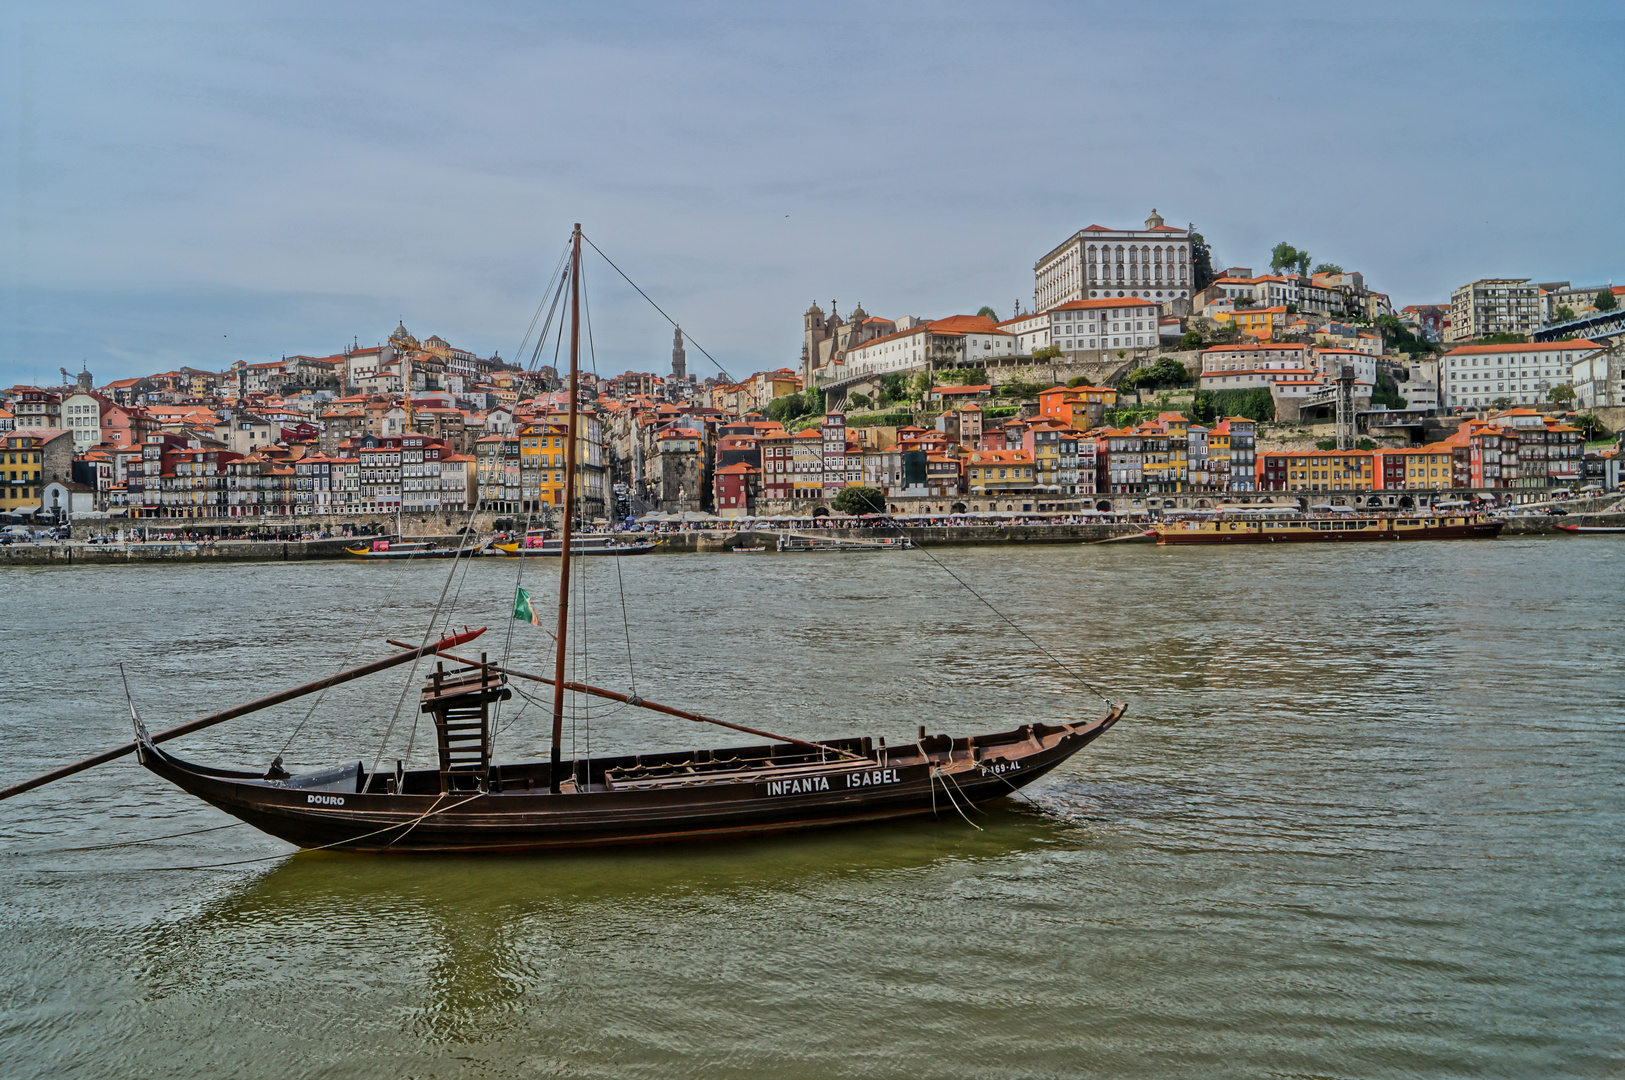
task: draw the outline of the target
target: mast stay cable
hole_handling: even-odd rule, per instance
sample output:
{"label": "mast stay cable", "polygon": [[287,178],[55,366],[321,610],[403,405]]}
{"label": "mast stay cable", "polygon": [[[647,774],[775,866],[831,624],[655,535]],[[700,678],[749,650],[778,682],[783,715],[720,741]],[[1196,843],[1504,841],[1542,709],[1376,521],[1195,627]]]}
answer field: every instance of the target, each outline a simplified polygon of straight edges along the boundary
{"label": "mast stay cable", "polygon": [[[583,234],[582,239],[596,252],[630,285],[676,329],[679,325],[657,304],[589,238]],[[733,378],[711,354],[690,335],[686,335],[686,340],[702,353],[718,370],[728,382],[735,382]]]}

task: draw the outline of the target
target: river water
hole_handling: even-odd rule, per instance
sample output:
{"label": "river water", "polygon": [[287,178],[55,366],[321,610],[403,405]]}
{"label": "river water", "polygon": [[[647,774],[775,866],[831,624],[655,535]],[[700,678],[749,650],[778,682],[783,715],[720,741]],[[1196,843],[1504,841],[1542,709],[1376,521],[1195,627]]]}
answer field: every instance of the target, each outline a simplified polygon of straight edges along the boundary
{"label": "river water", "polygon": [[[231,823],[125,760],[0,805],[0,1071],[9,1077],[1486,1077],[1618,1076],[1625,1072],[1625,740],[1625,543],[1605,538],[1208,550],[1121,545],[939,550],[936,554],[1045,649],[1131,707],[1124,722],[1019,800],[978,815],[723,846],[526,858],[425,858],[300,854],[243,826],[123,848],[73,850]],[[990,730],[1101,709],[1030,642],[919,552],[806,556],[670,556],[588,561],[583,603],[587,680],[800,737]],[[0,577],[0,779],[10,781],[129,738],[118,664],[152,729],[385,654],[384,636],[420,638],[446,582],[447,565],[302,564],[7,569]],[[405,669],[192,735],[169,746],[206,763],[263,767],[280,749],[294,769],[405,753],[411,701],[386,739]],[[457,624],[491,625],[484,648],[539,667],[549,644],[542,630],[508,620],[517,564],[484,559],[454,581],[445,606]],[[613,706],[572,718],[578,748],[596,753],[734,743],[716,730]],[[515,699],[504,714],[499,757],[543,756],[547,709]],[[553,582],[536,566],[526,572],[545,611]]]}

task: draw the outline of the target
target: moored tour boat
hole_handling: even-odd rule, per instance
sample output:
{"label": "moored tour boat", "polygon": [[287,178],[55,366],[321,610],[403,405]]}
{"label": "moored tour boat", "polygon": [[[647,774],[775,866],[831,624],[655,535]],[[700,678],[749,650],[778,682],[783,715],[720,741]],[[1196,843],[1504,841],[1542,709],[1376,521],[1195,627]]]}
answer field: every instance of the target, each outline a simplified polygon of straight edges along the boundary
{"label": "moored tour boat", "polygon": [[1225,517],[1154,524],[1151,528],[1160,544],[1236,544],[1290,542],[1342,542],[1495,538],[1502,529],[1504,522],[1473,514],[1397,516],[1348,514],[1331,517],[1276,517],[1248,519]]}
{"label": "moored tour boat", "polygon": [[360,558],[379,560],[472,557],[479,549],[473,546],[455,547],[441,547],[435,542],[403,542],[380,538],[363,547],[345,547],[347,554]]}
{"label": "moored tour boat", "polygon": [[[571,537],[571,555],[633,555],[653,552],[659,545],[660,541],[630,541],[614,535],[600,534],[587,534]],[[521,538],[494,544],[495,549],[508,556],[560,556],[563,551],[563,539],[549,536],[546,530],[533,530]]]}

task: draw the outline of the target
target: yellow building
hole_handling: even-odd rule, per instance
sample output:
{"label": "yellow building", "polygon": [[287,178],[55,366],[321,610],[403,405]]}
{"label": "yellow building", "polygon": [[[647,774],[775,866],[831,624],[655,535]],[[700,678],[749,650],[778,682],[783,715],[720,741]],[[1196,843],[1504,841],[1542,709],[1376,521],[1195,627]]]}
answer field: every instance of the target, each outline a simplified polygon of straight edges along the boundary
{"label": "yellow building", "polygon": [[1268,452],[1258,454],[1259,490],[1324,491],[1372,490],[1376,485],[1373,466],[1375,455],[1373,451],[1348,450],[1344,451],[1290,452]]}
{"label": "yellow building", "polygon": [[1265,308],[1238,308],[1232,311],[1217,311],[1211,317],[1215,322],[1233,321],[1241,332],[1265,340],[1273,339],[1278,330],[1284,330],[1286,323],[1297,317],[1289,317],[1285,306]]}
{"label": "yellow building", "polygon": [[62,429],[30,429],[0,434],[0,511],[40,508],[43,504],[45,484],[69,480],[73,453],[72,432]]}
{"label": "yellow building", "polygon": [[531,424],[521,428],[519,434],[522,509],[535,509],[545,505],[563,505],[563,491],[567,427],[553,424]]}
{"label": "yellow building", "polygon": [[971,452],[967,464],[967,477],[969,492],[974,495],[1022,491],[1031,489],[1035,483],[1033,454],[1025,450],[1014,449],[1010,450],[980,450]]}
{"label": "yellow building", "polygon": [[1380,486],[1385,489],[1444,489],[1452,486],[1453,448],[1442,444],[1434,444],[1412,449],[1378,451],[1376,456],[1380,459]]}
{"label": "yellow building", "polygon": [[1143,424],[1133,430],[1141,437],[1143,454],[1142,475],[1148,492],[1159,493],[1181,492],[1187,490],[1189,422],[1183,415],[1176,413],[1161,413],[1155,420]]}

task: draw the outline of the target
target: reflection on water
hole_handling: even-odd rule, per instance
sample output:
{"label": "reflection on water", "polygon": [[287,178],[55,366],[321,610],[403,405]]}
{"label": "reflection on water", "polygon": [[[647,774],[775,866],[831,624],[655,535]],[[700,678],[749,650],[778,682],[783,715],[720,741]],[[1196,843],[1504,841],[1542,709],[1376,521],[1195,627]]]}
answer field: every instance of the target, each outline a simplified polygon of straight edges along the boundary
{"label": "reflection on water", "polygon": [[[741,844],[529,858],[409,858],[309,853],[202,873],[154,870],[275,856],[286,847],[245,827],[94,853],[61,849],[206,828],[227,820],[124,762],[0,806],[0,1035],[10,1076],[911,1076],[1606,1075],[1625,1069],[1621,825],[1624,606],[1615,544],[1501,541],[1374,551],[1173,552],[1131,547],[940,552],[1049,648],[1132,702],[1128,719],[1053,776],[981,817],[897,824]],[[589,585],[616,616],[587,621],[591,680],[804,737],[993,728],[1098,709],[918,555],[627,560],[625,582],[638,610],[629,672],[610,567],[591,567]],[[113,663],[124,660],[149,725],[167,724],[379,653],[434,603],[442,569],[331,565],[34,571],[8,576],[0,597],[0,735],[6,777],[127,739]],[[308,768],[376,753],[402,683],[357,686],[181,740],[185,755],[223,765],[267,762],[310,711],[288,760]],[[592,719],[594,753],[698,744],[709,730],[621,712]],[[488,622],[511,598],[513,566],[472,566],[455,621]],[[114,610],[162,648],[87,637],[53,611]],[[537,755],[545,726],[520,715],[504,738],[504,755]],[[545,644],[515,627],[515,656],[540,656]]]}
{"label": "reflection on water", "polygon": [[405,1024],[410,1032],[432,1043],[490,1042],[503,1032],[506,1014],[552,996],[563,968],[625,933],[635,940],[663,925],[675,925],[697,908],[771,912],[787,897],[855,883],[882,889],[885,876],[920,872],[951,861],[966,870],[1035,849],[1076,843],[1076,834],[1030,809],[993,805],[977,818],[982,832],[944,834],[937,823],[893,823],[801,837],[636,852],[578,853],[543,858],[366,856],[316,852],[295,855],[218,893],[182,919],[152,924],[140,938],[143,972],[168,993],[200,993],[235,974],[305,956],[325,968],[324,978],[420,984],[424,999]]}

